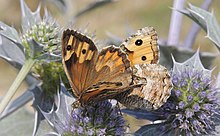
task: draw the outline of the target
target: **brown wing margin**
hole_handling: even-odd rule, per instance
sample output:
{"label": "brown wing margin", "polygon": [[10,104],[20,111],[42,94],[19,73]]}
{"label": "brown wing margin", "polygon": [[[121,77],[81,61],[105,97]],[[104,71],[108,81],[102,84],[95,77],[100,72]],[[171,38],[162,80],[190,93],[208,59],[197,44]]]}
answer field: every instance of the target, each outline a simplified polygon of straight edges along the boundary
{"label": "brown wing margin", "polygon": [[73,91],[76,96],[80,96],[80,95],[85,88],[86,88],[85,83],[87,76],[91,71],[92,73],[92,69],[94,66],[94,61],[95,63],[97,57],[98,51],[92,40],[87,37],[76,31],[67,29],[67,30],[63,32],[62,43],[62,59],[63,65]]}

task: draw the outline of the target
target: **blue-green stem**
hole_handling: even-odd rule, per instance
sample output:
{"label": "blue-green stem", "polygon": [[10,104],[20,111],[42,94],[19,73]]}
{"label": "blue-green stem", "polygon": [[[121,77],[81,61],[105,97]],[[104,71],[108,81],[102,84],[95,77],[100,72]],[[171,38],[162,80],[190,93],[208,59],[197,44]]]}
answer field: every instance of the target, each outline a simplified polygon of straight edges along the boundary
{"label": "blue-green stem", "polygon": [[4,111],[7,106],[16,92],[19,87],[29,72],[36,61],[37,60],[31,59],[27,59],[19,72],[16,78],[10,87],[0,104],[0,117],[1,115]]}

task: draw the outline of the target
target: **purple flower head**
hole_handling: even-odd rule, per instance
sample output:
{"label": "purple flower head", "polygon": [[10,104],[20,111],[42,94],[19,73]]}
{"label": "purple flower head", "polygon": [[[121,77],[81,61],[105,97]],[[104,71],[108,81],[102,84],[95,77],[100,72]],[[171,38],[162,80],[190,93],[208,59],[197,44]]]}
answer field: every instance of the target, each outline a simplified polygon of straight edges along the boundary
{"label": "purple flower head", "polygon": [[182,114],[178,114],[176,118],[177,121],[178,119],[178,122],[183,122],[183,115]]}
{"label": "purple flower head", "polygon": [[177,86],[179,82],[178,76],[177,75],[173,75],[172,82],[173,84]]}
{"label": "purple flower head", "polygon": [[189,129],[188,122],[187,120],[181,124],[181,126],[184,130],[188,130]]}
{"label": "purple flower head", "polygon": [[118,136],[119,136],[123,135],[125,130],[123,129],[125,128],[119,127],[116,129],[116,131],[115,135]]}
{"label": "purple flower head", "polygon": [[71,119],[75,121],[78,121],[79,119],[79,117],[76,113],[78,112],[73,111],[72,114],[71,118],[72,117]]}
{"label": "purple flower head", "polygon": [[[174,62],[174,67],[172,72],[172,76],[173,88],[171,95],[167,101],[161,108],[157,110],[159,115],[163,115],[166,120],[163,124],[165,128],[163,132],[169,135],[169,131],[174,132],[179,135],[187,135],[191,136],[196,135],[204,135],[209,133],[215,131],[215,127],[219,123],[215,121],[219,114],[220,105],[219,97],[218,91],[213,87],[213,83],[211,79],[211,71],[205,69],[199,61],[198,55],[197,53],[197,57],[193,57],[189,60],[183,63]],[[170,104],[173,104],[175,108],[170,108]]]}
{"label": "purple flower head", "polygon": [[193,96],[192,95],[188,95],[188,97],[187,98],[190,103],[193,99]]}
{"label": "purple flower head", "polygon": [[203,109],[205,109],[207,111],[212,111],[213,107],[212,108],[212,104],[203,104]]}
{"label": "purple flower head", "polygon": [[72,114],[74,115],[75,114],[79,114],[83,112],[83,109],[81,108],[75,108],[74,110],[73,108]]}
{"label": "purple flower head", "polygon": [[182,109],[185,107],[185,103],[186,102],[183,101],[179,102],[178,106],[181,110]]}
{"label": "purple flower head", "polygon": [[114,118],[118,115],[119,111],[118,109],[113,109],[111,112],[110,116],[113,118]]}
{"label": "purple flower head", "polygon": [[170,110],[176,109],[176,105],[173,103],[168,103],[168,106]]}
{"label": "purple flower head", "polygon": [[[71,133],[72,132],[75,132],[76,130],[76,128],[73,124],[70,128]],[[68,129],[68,128],[67,127],[67,129]]]}
{"label": "purple flower head", "polygon": [[181,73],[181,77],[186,79],[187,78],[188,79],[190,75],[188,74],[191,74],[187,71],[185,71]]}
{"label": "purple flower head", "polygon": [[185,87],[187,85],[187,81],[184,79],[180,81],[180,85],[181,87]]}
{"label": "purple flower head", "polygon": [[205,78],[201,81],[206,85],[209,85],[211,83],[211,79],[209,78]]}
{"label": "purple flower head", "polygon": [[104,115],[105,110],[102,106],[102,108],[97,109],[96,113],[101,116]]}
{"label": "purple flower head", "polygon": [[204,91],[202,92],[200,92],[199,95],[200,98],[203,99],[205,98],[207,93]]}
{"label": "purple flower head", "polygon": [[196,102],[193,106],[194,113],[195,112],[201,111],[200,110],[200,105],[197,103]]}
{"label": "purple flower head", "polygon": [[85,117],[84,119],[83,117],[83,122],[87,123],[90,122],[90,118],[89,117]]}
{"label": "purple flower head", "polygon": [[98,125],[102,124],[103,122],[103,118],[99,117],[97,117],[95,121],[95,124]]}
{"label": "purple flower head", "polygon": [[104,136],[106,133],[106,128],[100,128],[97,134],[99,136]]}
{"label": "purple flower head", "polygon": [[192,79],[193,78],[195,73],[192,71],[188,71],[188,73],[189,77],[187,78]]}
{"label": "purple flower head", "polygon": [[195,71],[194,76],[194,80],[199,80],[202,76],[203,73],[199,71]]}
{"label": "purple flower head", "polygon": [[116,125],[115,122],[116,121],[110,121],[108,125],[108,127],[112,128],[113,127]]}
{"label": "purple flower head", "polygon": [[81,134],[84,134],[84,130],[83,127],[79,126],[78,125],[77,132],[79,135]]}
{"label": "purple flower head", "polygon": [[192,118],[192,117],[194,114],[192,110],[190,109],[186,109],[185,115],[186,113],[186,118]]}
{"label": "purple flower head", "polygon": [[91,106],[81,107],[72,110],[70,114],[70,119],[67,120],[64,124],[62,128],[63,130],[61,134],[64,135],[87,135],[89,136],[98,135],[102,136],[107,135],[118,135],[116,134],[124,135],[126,126],[125,121],[116,106],[114,108],[111,103],[107,101],[103,101],[105,102],[98,102],[98,103]]}
{"label": "purple flower head", "polygon": [[202,120],[203,120],[208,116],[204,113],[200,113],[198,117]]}
{"label": "purple flower head", "polygon": [[209,101],[215,101],[217,99],[216,96],[216,92],[214,91],[212,92],[211,92],[207,94],[207,99],[208,97]]}
{"label": "purple flower head", "polygon": [[89,136],[95,135],[94,134],[94,130],[92,129],[88,129],[87,134]]}
{"label": "purple flower head", "polygon": [[196,133],[201,134],[202,131],[204,131],[202,128],[201,123],[197,120],[194,119],[192,122],[192,125],[194,129],[196,132]]}
{"label": "purple flower head", "polygon": [[175,93],[176,96],[179,97],[183,94],[182,93],[180,90],[176,90]]}
{"label": "purple flower head", "polygon": [[198,90],[201,86],[199,82],[194,82],[193,85],[194,89]]}

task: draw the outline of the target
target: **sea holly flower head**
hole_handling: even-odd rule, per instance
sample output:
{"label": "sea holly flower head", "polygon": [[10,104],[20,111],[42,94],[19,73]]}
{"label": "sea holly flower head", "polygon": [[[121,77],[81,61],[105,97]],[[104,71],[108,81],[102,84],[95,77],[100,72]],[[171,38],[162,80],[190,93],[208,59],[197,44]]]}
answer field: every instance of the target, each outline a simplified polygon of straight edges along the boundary
{"label": "sea holly flower head", "polygon": [[40,55],[47,52],[48,53],[53,53],[57,50],[60,45],[60,38],[59,33],[60,29],[57,23],[50,18],[51,19],[45,18],[40,22],[39,22],[32,26],[22,34],[22,43],[24,46],[29,56],[30,58],[30,51],[31,49],[29,43],[31,39],[35,41],[42,47],[42,51]]}
{"label": "sea holly flower head", "polygon": [[[40,5],[35,12],[32,12],[23,0],[20,0],[21,9],[22,15],[22,25],[21,23],[22,30],[18,31],[13,27],[11,27],[0,21],[0,41],[1,49],[0,57],[4,59],[18,69],[21,69],[18,75],[13,83],[7,92],[6,97],[3,98],[1,107],[0,112],[5,111],[4,115],[10,114],[9,110],[5,110],[19,86],[22,82],[27,76],[29,74],[28,82],[31,87],[27,89],[33,94],[34,99],[33,106],[36,110],[37,116],[33,136],[36,131],[42,118],[41,119],[42,114],[38,114],[39,110],[38,107],[45,111],[50,111],[54,100],[55,91],[59,88],[60,79],[64,74],[61,62],[61,49],[59,49],[60,45],[60,32],[62,30],[56,21],[52,19],[46,10],[43,18],[41,18],[40,13]],[[23,103],[29,101],[30,97],[25,97],[21,95],[17,98],[23,100],[15,107],[17,108],[12,107],[12,111],[19,108],[25,104]],[[30,73],[36,73],[32,75],[37,75],[37,78],[34,78]]]}
{"label": "sea holly flower head", "polygon": [[[28,7],[24,1],[25,0],[20,0],[22,13],[22,30],[19,35],[19,33],[16,29],[5,24],[1,22],[0,23],[0,35],[4,38],[10,41],[19,47],[19,48],[24,54],[26,58],[26,59],[43,60],[49,61],[54,60],[58,60],[61,58],[59,54],[60,54],[60,49],[57,47],[60,47],[60,33],[62,29],[60,27],[56,22],[49,14],[46,10],[43,19],[41,18],[40,13],[40,5],[38,8],[35,12],[32,12]],[[7,44],[4,39],[2,44],[6,46]]]}
{"label": "sea holly flower head", "polygon": [[183,63],[179,63],[174,61],[174,65],[171,76],[174,84],[171,97],[168,100],[158,111],[165,114],[164,115],[167,119],[164,124],[166,124],[166,129],[161,133],[165,134],[167,130],[172,131],[179,135],[199,135],[210,134],[215,131],[215,128],[218,124],[217,120],[219,115],[219,108],[220,104],[218,100],[218,93],[219,89],[215,87],[211,78],[211,72],[213,71],[204,68],[199,58],[199,52],[197,51],[193,57]]}
{"label": "sea holly flower head", "polygon": [[48,121],[54,128],[58,134],[66,136],[71,136],[86,135],[90,136],[117,135],[125,135],[126,129],[126,123],[117,106],[113,106],[108,100],[104,101],[98,102],[91,106],[88,106],[76,108],[72,109],[71,105],[74,100],[74,98],[69,97],[63,93],[63,91],[67,91],[64,86],[61,86],[62,91],[59,95],[58,93],[59,101],[58,107],[56,111],[53,110],[49,113],[42,112]]}

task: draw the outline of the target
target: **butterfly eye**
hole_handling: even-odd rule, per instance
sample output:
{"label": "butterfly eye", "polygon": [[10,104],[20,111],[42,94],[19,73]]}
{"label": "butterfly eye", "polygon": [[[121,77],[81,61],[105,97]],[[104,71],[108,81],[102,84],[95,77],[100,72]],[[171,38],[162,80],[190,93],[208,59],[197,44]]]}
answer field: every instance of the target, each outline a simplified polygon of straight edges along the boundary
{"label": "butterfly eye", "polygon": [[142,59],[144,61],[147,59],[146,56],[142,56],[141,60]]}
{"label": "butterfly eye", "polygon": [[86,52],[86,50],[84,48],[82,51],[82,54],[85,54]]}
{"label": "butterfly eye", "polygon": [[140,39],[139,39],[135,41],[135,45],[139,46],[142,45],[143,41]]}
{"label": "butterfly eye", "polygon": [[69,44],[66,49],[69,51],[70,49],[71,51],[71,46]]}

